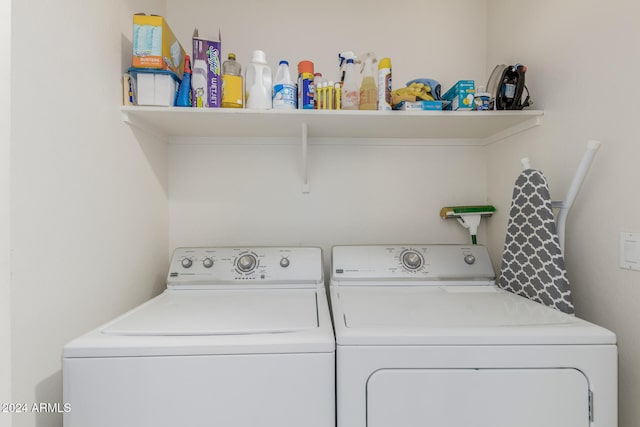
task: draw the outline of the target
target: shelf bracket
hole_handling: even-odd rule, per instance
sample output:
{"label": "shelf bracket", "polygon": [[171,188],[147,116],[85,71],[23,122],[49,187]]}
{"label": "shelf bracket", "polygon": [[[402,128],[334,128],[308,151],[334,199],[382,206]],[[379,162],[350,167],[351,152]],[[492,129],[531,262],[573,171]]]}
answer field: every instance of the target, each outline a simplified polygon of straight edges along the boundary
{"label": "shelf bracket", "polygon": [[499,141],[522,132],[540,125],[541,123],[541,117],[533,117],[533,118],[499,132],[485,139],[483,145],[488,145]]}
{"label": "shelf bracket", "polygon": [[167,143],[167,137],[158,132],[154,127],[150,125],[145,122],[134,117],[127,111],[122,111],[121,113],[122,121],[130,127],[133,128],[138,129],[163,141]]}
{"label": "shelf bracket", "polygon": [[302,193],[306,194],[310,192],[309,188],[308,175],[308,126],[306,122],[302,122],[302,142],[301,146],[302,156],[302,177],[303,181],[302,186]]}

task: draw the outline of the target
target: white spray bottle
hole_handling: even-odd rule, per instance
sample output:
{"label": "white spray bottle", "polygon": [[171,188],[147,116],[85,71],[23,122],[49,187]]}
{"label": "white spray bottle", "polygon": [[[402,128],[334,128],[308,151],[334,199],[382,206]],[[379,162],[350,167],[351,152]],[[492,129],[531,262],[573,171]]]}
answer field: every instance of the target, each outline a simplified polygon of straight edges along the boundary
{"label": "white spray bottle", "polygon": [[342,110],[357,110],[359,107],[359,91],[356,80],[354,63],[354,59],[347,59],[346,62],[344,81],[342,87],[341,92]]}
{"label": "white spray bottle", "polygon": [[354,64],[358,63],[357,57],[353,51],[346,51],[338,53],[339,61],[339,73],[338,78],[340,83],[344,82],[345,78],[347,62],[348,59],[352,59],[354,62]]}

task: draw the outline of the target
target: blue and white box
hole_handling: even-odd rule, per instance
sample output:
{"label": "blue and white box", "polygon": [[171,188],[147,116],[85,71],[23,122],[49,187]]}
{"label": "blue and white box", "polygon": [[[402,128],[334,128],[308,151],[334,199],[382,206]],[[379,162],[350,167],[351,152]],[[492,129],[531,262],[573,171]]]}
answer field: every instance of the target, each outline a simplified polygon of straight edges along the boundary
{"label": "blue and white box", "polygon": [[475,84],[474,80],[460,80],[441,97],[444,100],[450,101],[450,106],[446,108],[454,111],[466,109],[471,111],[473,108],[475,89]]}

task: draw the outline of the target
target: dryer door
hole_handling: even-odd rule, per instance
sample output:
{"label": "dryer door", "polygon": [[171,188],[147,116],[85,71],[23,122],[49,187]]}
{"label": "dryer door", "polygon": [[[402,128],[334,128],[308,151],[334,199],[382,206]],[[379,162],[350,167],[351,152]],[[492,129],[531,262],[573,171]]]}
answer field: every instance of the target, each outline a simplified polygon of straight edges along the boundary
{"label": "dryer door", "polygon": [[588,379],[577,369],[384,369],[373,373],[367,384],[367,427],[396,427],[431,426],[464,427],[474,426],[485,427],[588,427],[590,423],[590,407]]}

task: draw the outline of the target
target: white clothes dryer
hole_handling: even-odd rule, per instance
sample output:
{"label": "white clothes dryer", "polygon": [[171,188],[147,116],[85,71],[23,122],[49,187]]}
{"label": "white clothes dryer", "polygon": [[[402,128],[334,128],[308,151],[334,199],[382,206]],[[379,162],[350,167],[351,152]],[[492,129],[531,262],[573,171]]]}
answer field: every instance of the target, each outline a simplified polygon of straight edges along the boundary
{"label": "white clothes dryer", "polygon": [[379,245],[375,246],[338,246],[333,248],[330,294],[336,335],[337,427],[401,427],[430,426],[453,427],[609,427],[617,425],[617,351],[615,335],[606,329],[500,289],[495,284],[495,275],[486,249],[482,246],[434,245]]}
{"label": "white clothes dryer", "polygon": [[64,414],[64,427],[203,427],[217,426],[240,427],[254,426],[273,427],[333,427],[335,423],[335,343],[323,278],[322,255],[320,248],[270,248],[179,248],[174,252],[170,266],[166,290],[160,295],[99,328],[67,344],[63,351],[63,398],[71,410]]}

